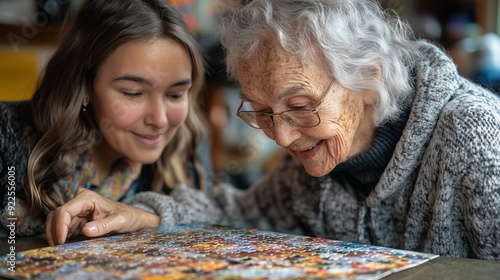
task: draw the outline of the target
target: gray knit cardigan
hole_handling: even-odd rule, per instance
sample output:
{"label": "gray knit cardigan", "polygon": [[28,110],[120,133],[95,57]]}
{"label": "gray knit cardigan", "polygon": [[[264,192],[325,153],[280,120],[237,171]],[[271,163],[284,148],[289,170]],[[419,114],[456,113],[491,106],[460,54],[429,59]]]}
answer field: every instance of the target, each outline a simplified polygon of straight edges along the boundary
{"label": "gray knit cardigan", "polygon": [[359,199],[355,194],[354,187],[333,173],[319,178],[308,175],[300,163],[289,156],[285,156],[278,166],[248,191],[242,193],[227,185],[221,185],[213,188],[209,198],[203,193],[180,185],[168,196],[149,192],[138,194],[135,199],[135,206],[160,215],[164,224],[182,224],[196,221],[254,227],[260,229],[287,232],[437,254],[447,256],[500,260],[500,99],[490,92],[472,83],[459,75],[454,64],[439,48],[427,43],[420,43],[419,47],[423,54],[414,67],[415,90],[409,118],[391,159],[374,190],[364,199]]}

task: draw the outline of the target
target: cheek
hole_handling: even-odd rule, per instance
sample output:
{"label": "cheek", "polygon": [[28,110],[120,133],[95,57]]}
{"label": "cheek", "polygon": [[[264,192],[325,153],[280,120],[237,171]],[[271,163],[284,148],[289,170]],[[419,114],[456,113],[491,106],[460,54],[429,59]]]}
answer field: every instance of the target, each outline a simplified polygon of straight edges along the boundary
{"label": "cheek", "polygon": [[117,116],[123,118],[127,117],[125,115],[130,113],[135,110],[136,110],[135,106],[132,106],[118,100],[112,100],[109,104],[108,108],[104,108],[105,110],[105,114],[113,116]]}
{"label": "cheek", "polygon": [[346,155],[349,151],[362,118],[363,114],[363,104],[357,98],[343,98],[336,106],[332,112],[338,112],[335,114],[330,116],[328,121],[325,121],[325,126],[321,127],[321,131],[317,132],[320,134],[326,135],[331,145],[336,150],[335,154],[342,155]]}
{"label": "cheek", "polygon": [[95,118],[99,126],[103,133],[110,133],[117,129],[125,128],[135,123],[138,118],[140,118],[141,112],[141,108],[137,106],[126,104],[117,100],[113,100],[115,101],[103,102],[99,105],[105,105],[103,106],[96,106],[96,111],[94,112]]}
{"label": "cheek", "polygon": [[351,135],[352,137],[355,133],[360,123],[363,116],[363,104],[361,100],[356,99],[353,99],[349,100],[345,100],[344,104],[343,105],[345,109],[343,116],[344,115],[345,116],[343,122],[345,126],[346,133],[353,134]]}
{"label": "cheek", "polygon": [[332,112],[337,112],[336,116],[334,116],[335,123],[339,126],[340,131],[338,132],[343,134],[343,136],[348,138],[353,136],[358,127],[362,117],[363,113],[363,105],[362,101],[356,96],[352,93],[345,93],[341,100],[333,106]]}
{"label": "cheek", "polygon": [[169,125],[175,127],[179,126],[184,123],[187,117],[189,109],[187,103],[182,106],[176,107],[174,108],[169,110],[167,114],[168,121]]}

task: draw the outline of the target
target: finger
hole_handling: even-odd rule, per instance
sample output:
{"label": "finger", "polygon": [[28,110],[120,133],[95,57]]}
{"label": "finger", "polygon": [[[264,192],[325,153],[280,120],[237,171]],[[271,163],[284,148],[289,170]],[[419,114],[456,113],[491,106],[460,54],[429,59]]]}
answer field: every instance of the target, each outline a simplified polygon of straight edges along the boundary
{"label": "finger", "polygon": [[60,207],[48,214],[46,221],[46,238],[50,246],[55,246],[64,243],[67,237],[68,233],[68,227],[65,225],[70,223],[71,219],[68,215],[62,212]]}
{"label": "finger", "polygon": [[90,221],[90,218],[91,214],[83,213],[72,218],[71,221],[68,227],[68,238],[77,235],[81,232],[81,230],[86,223]]}
{"label": "finger", "polygon": [[[80,187],[75,193],[74,197],[69,201],[60,207],[72,217],[78,216],[87,215],[93,211],[96,207],[96,203],[100,203],[96,200],[103,199],[100,195],[92,191],[87,190]],[[103,205],[99,206],[101,211],[109,211],[109,209],[104,209]]]}
{"label": "finger", "polygon": [[50,212],[46,219],[46,239],[49,244],[49,246],[55,246],[55,243],[53,239],[52,228],[52,222],[53,212]]}
{"label": "finger", "polygon": [[114,214],[105,218],[93,221],[88,223],[82,228],[82,232],[88,237],[93,237],[105,235],[110,233],[115,232],[119,233],[124,231],[124,226],[127,220],[122,214]]}
{"label": "finger", "polygon": [[49,246],[54,246],[58,245],[63,244],[67,237],[68,227],[64,226],[67,222],[60,222],[65,220],[62,212],[61,212],[59,208],[51,212],[47,218],[46,225],[46,237],[49,242]]}
{"label": "finger", "polygon": [[[81,188],[76,191],[72,200],[54,210],[51,214],[50,225],[45,232],[50,231],[51,241],[53,245],[63,244],[66,240],[68,238],[74,235],[75,230],[79,231],[83,225],[87,220],[83,223],[77,220],[73,221],[74,218],[80,215],[86,216],[93,211],[94,207],[93,192]],[[78,229],[75,228],[75,225],[81,224]]]}
{"label": "finger", "polygon": [[78,236],[80,234],[83,227],[88,221],[88,219],[86,218],[76,217],[78,218],[73,218],[68,229],[67,239],[68,239],[74,236]]}
{"label": "finger", "polygon": [[97,219],[88,223],[83,227],[82,232],[89,237],[93,237],[105,235],[111,233],[124,233],[146,228],[151,228],[158,227],[161,222],[161,218],[157,215],[146,212],[140,209],[135,208],[115,201],[115,210],[107,217],[101,219]]}
{"label": "finger", "polygon": [[59,207],[59,208],[53,211],[53,221],[52,230],[53,240],[55,244],[55,245],[59,245],[64,244],[66,240],[69,236],[68,237],[69,229],[69,224],[71,223],[72,217],[66,212]]}

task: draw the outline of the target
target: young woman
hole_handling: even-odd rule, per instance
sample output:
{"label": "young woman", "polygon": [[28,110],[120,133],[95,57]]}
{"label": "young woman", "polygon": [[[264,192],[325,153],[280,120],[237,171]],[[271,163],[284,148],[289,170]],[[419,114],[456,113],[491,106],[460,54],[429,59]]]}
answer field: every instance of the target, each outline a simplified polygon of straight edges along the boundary
{"label": "young woman", "polygon": [[[137,192],[144,191],[167,192],[179,183],[198,188],[204,188],[204,172],[196,153],[203,138],[203,125],[198,105],[199,96],[204,74],[203,62],[196,42],[182,20],[181,15],[163,0],[87,0],[76,15],[65,24],[58,47],[48,64],[31,101],[0,104],[0,172],[2,203],[0,235],[6,235],[13,227],[6,228],[14,219],[16,233],[20,235],[38,234],[45,231],[44,225],[46,217],[53,210],[69,201],[80,188],[91,190],[110,200],[128,203]],[[195,179],[188,176],[188,163],[195,167]],[[151,221],[143,217],[151,214],[139,211],[138,221]],[[80,233],[80,229],[72,228],[68,235]],[[157,226],[154,218],[152,223],[144,226]]]}

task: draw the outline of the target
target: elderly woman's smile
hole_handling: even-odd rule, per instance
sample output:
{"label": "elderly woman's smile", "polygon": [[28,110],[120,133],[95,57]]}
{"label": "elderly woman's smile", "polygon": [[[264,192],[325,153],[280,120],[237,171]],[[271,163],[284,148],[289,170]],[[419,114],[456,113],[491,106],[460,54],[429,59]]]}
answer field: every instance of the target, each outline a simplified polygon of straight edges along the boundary
{"label": "elderly woman's smile", "polygon": [[[266,52],[260,52],[252,59],[239,61],[238,68],[238,76],[242,89],[243,100],[249,102],[253,110],[275,115],[269,116],[263,115],[266,119],[271,117],[272,127],[261,127],[269,138],[273,139],[289,153],[300,161],[309,174],[313,176],[322,176],[327,174],[343,161],[349,157],[367,149],[373,139],[375,128],[373,124],[371,104],[374,100],[374,95],[368,92],[360,93],[355,93],[346,89],[332,79],[325,67],[312,52],[302,60],[297,56],[291,56],[277,44],[273,44]],[[283,117],[277,116],[276,113],[292,110],[312,110],[316,109],[320,120],[314,127],[302,127]]]}

